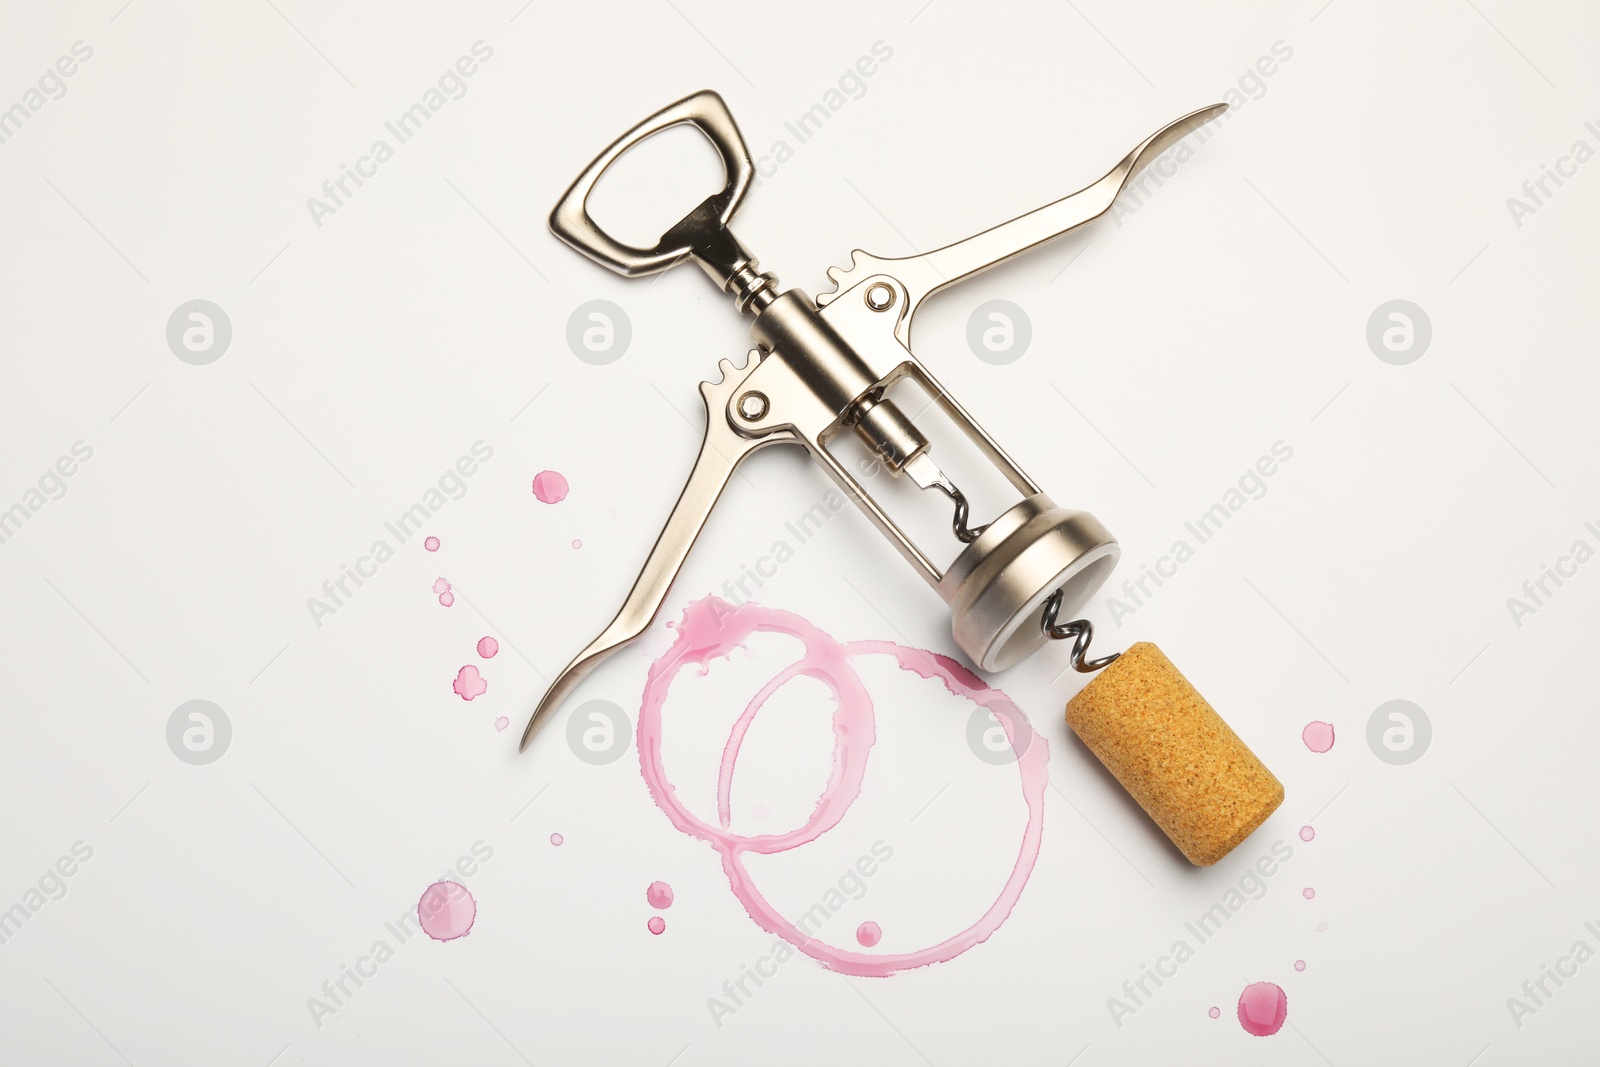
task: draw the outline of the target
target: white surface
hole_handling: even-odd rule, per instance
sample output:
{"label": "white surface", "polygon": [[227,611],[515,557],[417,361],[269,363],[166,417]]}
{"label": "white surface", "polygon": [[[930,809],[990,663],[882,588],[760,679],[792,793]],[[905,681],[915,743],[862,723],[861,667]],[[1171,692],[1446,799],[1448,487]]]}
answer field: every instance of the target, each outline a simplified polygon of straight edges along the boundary
{"label": "white surface", "polygon": [[[1519,628],[1506,602],[1599,522],[1592,304],[1600,163],[1588,162],[1519,228],[1505,202],[1581,139],[1600,148],[1595,12],[1578,4],[1272,2],[1224,12],[1180,4],[810,3],[766,17],[724,2],[384,5],[144,0],[50,6],[10,2],[0,40],[0,104],[17,100],[80,39],[94,54],[0,151],[8,234],[0,251],[0,507],[8,507],[80,439],[94,455],[0,550],[6,700],[0,909],[82,840],[93,856],[0,949],[5,1062],[92,1064],[604,1063],[699,1064],[1568,1063],[1592,1054],[1600,963],[1586,964],[1518,1027],[1506,1003],[1596,925],[1594,651],[1600,563],[1587,563]],[[700,433],[695,382],[747,348],[743,323],[694,270],[631,283],[590,265],[547,234],[544,217],[569,180],[614,135],[660,105],[703,85],[724,91],[758,156],[879,40],[893,59],[748,199],[736,230],[784,282],[815,293],[853,246],[892,256],[966,235],[1086,184],[1161,122],[1220,97],[1281,40],[1293,53],[1143,207],[945,294],[921,315],[917,351],[1057,500],[1094,511],[1124,543],[1115,586],[1152,562],[1279,440],[1294,457],[1120,629],[1099,597],[1090,613],[1107,648],[1156,639],[1285,782],[1289,799],[1268,825],[1216,869],[1191,870],[1063,728],[1059,650],[1000,679],[1051,743],[1043,855],[1018,908],[993,939],[952,962],[884,980],[845,979],[799,959],[719,1028],[706,1005],[771,943],[738,907],[709,848],[673,830],[647,796],[633,755],[599,768],[573,758],[558,721],[523,758],[514,743],[544,680],[611,615],[680,487]],[[967,712],[890,678],[878,692],[884,732],[849,827],[766,868],[774,898],[801,909],[875,838],[897,850],[864,903],[891,947],[914,948],[963,925],[998,889],[1021,809],[960,742]],[[940,603],[850,511],[798,551],[760,595],[845,639],[886,638],[953,653]],[[662,617],[733,578],[828,488],[800,456],[766,452],[735,481]],[[320,1028],[306,1004],[479,840],[494,853],[467,882],[481,907],[473,935],[445,945],[414,938]],[[439,554],[411,541],[318,629],[305,602],[481,439],[494,454],[430,523]],[[827,769],[824,714],[793,693],[748,757],[777,825],[803,813]],[[337,214],[314,226],[305,202],[481,39],[494,56]],[[1294,856],[1143,1008],[1116,1026],[1107,1004],[1280,839]],[[707,811],[735,686],[667,722],[681,793]],[[1034,344],[1009,367],[979,362],[963,341],[972,309],[1000,296],[1027,310]],[[219,703],[234,727],[231,749],[209,767],[180,763],[165,743],[168,716],[191,698]],[[1435,735],[1423,760],[1390,767],[1366,747],[1368,715],[1396,697],[1425,708]],[[623,306],[634,340],[618,363],[587,366],[566,348],[567,316],[591,298]],[[163,336],[172,309],[200,297],[227,310],[234,341],[210,366],[179,362]],[[1368,315],[1394,297],[1426,309],[1434,341],[1417,363],[1386,365],[1365,344]],[[661,627],[581,690],[635,712],[647,664],[670,640]],[[1232,1019],[1239,990],[1260,979],[1285,987],[1290,1027],[1255,1040]],[[677,890],[663,937],[645,934],[644,886],[662,878]],[[528,482],[547,467],[571,479],[564,504],[539,505]],[[450,692],[457,667],[478,662],[491,689],[468,705]],[[1308,753],[1299,730],[1314,718],[1337,725],[1333,752]],[[448,611],[428,591],[441,574],[462,594]],[[494,661],[472,654],[484,633],[502,637]]]}

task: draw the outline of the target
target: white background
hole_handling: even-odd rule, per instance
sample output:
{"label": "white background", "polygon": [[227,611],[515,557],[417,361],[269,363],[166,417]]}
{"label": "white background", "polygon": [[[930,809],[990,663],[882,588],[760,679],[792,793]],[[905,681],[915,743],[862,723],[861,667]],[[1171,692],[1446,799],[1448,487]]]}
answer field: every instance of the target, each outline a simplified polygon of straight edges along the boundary
{"label": "white background", "polygon": [[[1577,4],[1307,2],[1252,5],[818,2],[780,10],[694,0],[369,5],[163,0],[44,6],[10,2],[0,40],[0,105],[19,100],[80,39],[94,54],[0,151],[1,508],[12,506],[80,439],[94,456],[0,548],[6,690],[0,909],[11,907],[79,840],[94,854],[0,949],[0,1057],[9,1063],[1133,1064],[1567,1063],[1592,1055],[1600,963],[1588,963],[1518,1027],[1506,1002],[1596,925],[1594,651],[1600,563],[1588,562],[1518,627],[1506,602],[1598,524],[1592,301],[1600,162],[1585,164],[1518,226],[1506,202],[1581,139],[1600,148],[1595,13]],[[593,767],[567,748],[564,719],[581,699],[610,699],[634,716],[648,663],[671,642],[663,626],[599,671],[523,757],[514,743],[546,680],[611,616],[677,493],[701,432],[696,382],[748,347],[744,324],[696,270],[630,283],[588,263],[548,235],[546,213],[593,153],[648,112],[702,86],[723,91],[759,156],[880,40],[894,53],[824,128],[750,195],[736,231],[786,283],[816,293],[853,246],[891,257],[948,242],[1085,185],[1162,122],[1223,97],[1282,41],[1293,53],[1145,204],[941,296],[920,318],[918,354],[1059,501],[1095,512],[1124,544],[1113,587],[1154,561],[1279,440],[1294,458],[1143,607],[1115,626],[1102,596],[1087,610],[1107,648],[1156,639],[1287,785],[1287,802],[1265,827],[1215,869],[1191,869],[1063,727],[1062,705],[1080,683],[1054,648],[999,679],[1050,743],[1043,854],[1019,906],[993,939],[951,962],[881,980],[848,979],[798,959],[718,1027],[706,1004],[772,944],[741,910],[708,846],[676,832],[648,797],[634,755]],[[917,949],[967,925],[997,893],[1021,832],[1014,774],[965,750],[966,706],[881,670],[872,674],[880,731],[861,801],[833,835],[753,869],[790,915],[806,908],[876,839],[896,851],[829,940],[875,919],[889,951]],[[841,513],[758,594],[843,639],[888,639],[953,654],[943,606],[856,513]],[[828,485],[801,455],[767,451],[737,476],[660,620],[739,575]],[[800,686],[758,723],[735,795],[736,829],[759,800],[773,830],[802,818],[828,769],[827,701]],[[716,753],[748,687],[787,663],[783,647],[759,642],[668,705],[668,766],[685,800],[710,815]],[[479,840],[494,856],[467,880],[480,914],[465,940],[411,940],[320,1027],[306,1005]],[[494,454],[430,523],[438,554],[413,539],[320,628],[305,606],[480,439]],[[315,224],[305,204],[480,39],[494,57],[336,213]],[[1136,1013],[1116,1023],[1107,1005],[1280,839],[1294,858]],[[1387,699],[1414,700],[1434,725],[1424,759],[1391,767],[1366,746],[1367,717]],[[220,762],[190,767],[167,748],[167,718],[191,698],[224,707],[234,738]],[[967,349],[967,317],[993,297],[1025,308],[1034,337],[1022,359],[997,368]],[[591,298],[625,308],[634,337],[621,360],[593,367],[567,349],[567,316]],[[174,307],[203,297],[232,320],[231,348],[206,367],[177,360],[164,337]],[[1368,316],[1396,297],[1425,309],[1434,339],[1416,363],[1390,366],[1367,347]],[[1263,979],[1287,990],[1288,1026],[1258,1040],[1232,1018],[1239,991]],[[661,878],[677,891],[663,936],[648,935],[644,887]],[[462,664],[479,664],[491,688],[469,705],[450,691]],[[539,504],[528,485],[545,468],[570,479],[564,503]],[[1299,739],[1311,719],[1336,724],[1337,746],[1316,756]],[[448,610],[429,591],[443,575],[459,594]]]}

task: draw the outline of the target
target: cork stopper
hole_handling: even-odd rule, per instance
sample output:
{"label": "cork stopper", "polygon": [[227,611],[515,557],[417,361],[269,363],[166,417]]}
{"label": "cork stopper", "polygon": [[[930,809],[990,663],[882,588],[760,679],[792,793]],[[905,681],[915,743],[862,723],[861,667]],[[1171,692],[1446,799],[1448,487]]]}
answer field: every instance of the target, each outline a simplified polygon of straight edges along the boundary
{"label": "cork stopper", "polygon": [[1223,858],[1260,825],[1283,802],[1284,787],[1154,644],[1136,642],[1067,704],[1066,723],[1194,865],[1208,866]]}

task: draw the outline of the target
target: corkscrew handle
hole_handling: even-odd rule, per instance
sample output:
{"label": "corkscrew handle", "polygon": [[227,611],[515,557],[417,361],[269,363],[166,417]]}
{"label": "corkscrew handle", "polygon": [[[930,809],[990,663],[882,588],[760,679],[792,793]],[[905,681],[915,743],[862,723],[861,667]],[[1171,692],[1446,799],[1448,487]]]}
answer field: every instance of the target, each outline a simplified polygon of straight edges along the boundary
{"label": "corkscrew handle", "polygon": [[[723,98],[712,90],[703,90],[669,105],[628,130],[596,157],[572,184],[550,215],[550,228],[564,242],[595,261],[626,277],[639,277],[668,269],[691,254],[717,242],[750,187],[755,172],[749,151]],[[725,188],[709,197],[669,230],[652,249],[626,245],[602,231],[589,214],[586,201],[605,171],[626,152],[657,133],[681,124],[691,124],[707,137],[725,165]]]}

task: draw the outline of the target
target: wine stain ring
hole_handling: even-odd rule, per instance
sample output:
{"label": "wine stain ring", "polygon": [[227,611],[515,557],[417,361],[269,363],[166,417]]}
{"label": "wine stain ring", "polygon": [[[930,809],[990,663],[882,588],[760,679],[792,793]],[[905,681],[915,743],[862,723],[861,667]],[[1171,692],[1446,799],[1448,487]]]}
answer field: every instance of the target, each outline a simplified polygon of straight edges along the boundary
{"label": "wine stain ring", "polygon": [[[758,925],[834,971],[862,977],[880,977],[950,959],[989,938],[1010,915],[1033,869],[1042,841],[1044,794],[1048,781],[1048,746],[1009,698],[948,657],[881,640],[843,644],[797,615],[748,602],[734,607],[714,596],[690,604],[677,624],[674,644],[651,666],[645,685],[637,731],[641,772],[655,801],[678,830],[708,843],[719,854],[732,891]],[[949,692],[991,710],[1016,755],[1028,817],[1016,862],[998,897],[974,924],[940,943],[916,951],[878,954],[846,950],[810,937],[783,917],[757,888],[742,859],[745,853],[775,854],[812,842],[838,824],[860,793],[869,752],[876,739],[873,703],[851,659],[874,654],[891,656],[900,668],[942,683]],[[781,834],[743,835],[731,831],[731,785],[739,748],[754,717],[777,690],[796,677],[810,677],[828,687],[837,702],[832,721],[835,740],[833,769],[812,813],[801,827]],[[718,824],[700,820],[679,801],[661,763],[661,713],[674,676],[691,663],[707,674],[712,659],[727,655],[755,633],[781,633],[803,642],[805,654],[761,687],[734,724],[724,748],[718,782]]]}

